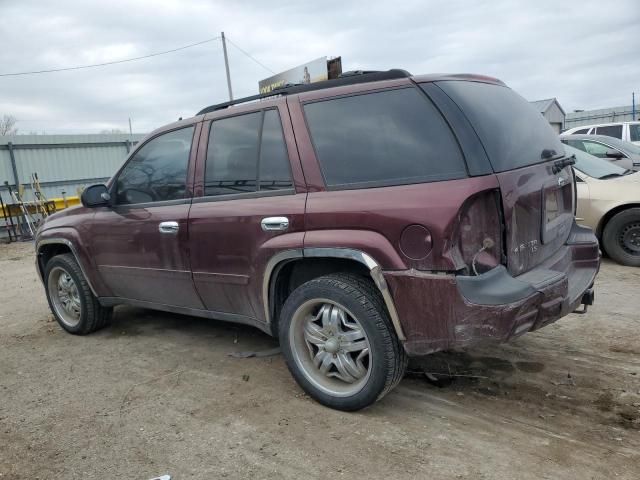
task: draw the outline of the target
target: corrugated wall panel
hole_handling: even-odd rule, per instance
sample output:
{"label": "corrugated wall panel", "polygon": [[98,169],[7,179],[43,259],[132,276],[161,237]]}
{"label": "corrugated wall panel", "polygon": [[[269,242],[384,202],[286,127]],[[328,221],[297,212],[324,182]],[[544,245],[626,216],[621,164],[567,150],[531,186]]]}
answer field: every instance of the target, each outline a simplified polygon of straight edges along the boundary
{"label": "corrugated wall panel", "polygon": [[[29,185],[32,172],[37,173],[46,197],[59,197],[64,189],[68,195],[76,195],[76,188],[96,182],[87,180],[95,179],[100,181],[113,175],[125,159],[127,155],[126,141],[139,142],[145,135],[111,134],[99,135],[25,135],[0,137],[0,188],[4,186],[4,181],[14,184],[9,151],[6,146],[11,141],[14,145],[14,155],[20,183]],[[24,199],[30,199],[31,195],[26,194]],[[47,185],[48,182],[57,182],[53,185]],[[68,146],[60,144],[74,144]],[[34,145],[43,145],[35,148]]]}
{"label": "corrugated wall panel", "polygon": [[[571,128],[586,125],[617,122],[632,121],[634,120],[632,116],[632,105],[627,106],[615,107],[610,108],[567,113],[566,117],[565,126],[567,128]],[[636,106],[636,118],[638,115],[639,106]]]}
{"label": "corrugated wall panel", "polygon": [[5,180],[12,184],[13,183],[13,177],[10,160],[10,155],[8,150],[4,150],[0,149],[0,186],[3,186]]}

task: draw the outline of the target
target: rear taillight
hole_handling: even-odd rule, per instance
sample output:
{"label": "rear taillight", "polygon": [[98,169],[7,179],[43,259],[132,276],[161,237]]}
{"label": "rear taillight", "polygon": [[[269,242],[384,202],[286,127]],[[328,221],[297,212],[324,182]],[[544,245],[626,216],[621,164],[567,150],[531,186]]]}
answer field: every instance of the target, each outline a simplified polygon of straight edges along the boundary
{"label": "rear taillight", "polygon": [[500,191],[496,189],[479,193],[468,199],[462,206],[458,219],[459,223],[457,243],[458,251],[464,265],[462,271],[468,275],[479,275],[501,264],[506,264],[506,258],[503,251],[504,220],[502,213]]}

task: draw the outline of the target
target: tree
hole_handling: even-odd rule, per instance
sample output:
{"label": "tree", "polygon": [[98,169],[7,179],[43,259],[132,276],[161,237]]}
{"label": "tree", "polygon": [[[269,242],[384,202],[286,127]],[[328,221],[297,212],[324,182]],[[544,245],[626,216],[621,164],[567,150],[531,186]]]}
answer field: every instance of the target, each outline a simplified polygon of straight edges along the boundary
{"label": "tree", "polygon": [[17,120],[14,116],[5,114],[0,120],[0,136],[17,135],[18,129],[16,126]]}

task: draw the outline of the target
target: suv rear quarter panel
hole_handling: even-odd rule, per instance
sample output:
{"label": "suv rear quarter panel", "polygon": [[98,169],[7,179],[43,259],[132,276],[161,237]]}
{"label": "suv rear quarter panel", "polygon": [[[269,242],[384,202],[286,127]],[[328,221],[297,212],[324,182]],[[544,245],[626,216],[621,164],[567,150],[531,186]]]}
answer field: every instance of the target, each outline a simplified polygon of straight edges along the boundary
{"label": "suv rear quarter panel", "polygon": [[[305,247],[327,247],[336,246],[361,250],[373,257],[386,270],[400,270],[407,269],[451,271],[462,268],[457,253],[457,220],[460,209],[464,202],[475,193],[497,188],[497,181],[494,175],[441,182],[352,190],[342,190],[325,193],[310,193],[307,202]],[[399,246],[402,233],[407,226],[416,224],[425,226],[431,234],[432,246],[430,253],[418,260],[405,256]]]}

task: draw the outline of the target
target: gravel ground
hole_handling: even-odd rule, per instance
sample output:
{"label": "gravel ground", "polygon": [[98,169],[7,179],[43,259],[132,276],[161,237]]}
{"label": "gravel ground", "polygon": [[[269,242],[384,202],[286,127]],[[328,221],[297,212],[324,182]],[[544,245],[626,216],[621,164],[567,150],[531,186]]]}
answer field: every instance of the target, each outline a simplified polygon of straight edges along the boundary
{"label": "gravel ground", "polygon": [[[253,328],[127,307],[117,308],[111,327],[85,338],[65,334],[52,318],[34,268],[32,244],[0,244],[0,479],[147,479],[168,472],[174,480],[225,478],[344,478],[533,479],[640,479],[640,270],[605,262],[596,283],[596,302],[587,315],[572,315],[538,332],[525,335],[515,342],[444,353],[413,362],[409,374],[393,392],[368,410],[350,415],[325,408],[308,398],[292,380],[281,356],[241,359],[228,356],[231,352],[272,349],[276,341]],[[423,371],[434,373],[439,382],[427,381]]]}

